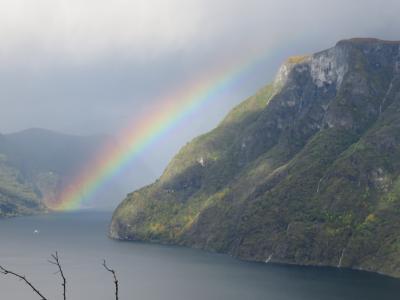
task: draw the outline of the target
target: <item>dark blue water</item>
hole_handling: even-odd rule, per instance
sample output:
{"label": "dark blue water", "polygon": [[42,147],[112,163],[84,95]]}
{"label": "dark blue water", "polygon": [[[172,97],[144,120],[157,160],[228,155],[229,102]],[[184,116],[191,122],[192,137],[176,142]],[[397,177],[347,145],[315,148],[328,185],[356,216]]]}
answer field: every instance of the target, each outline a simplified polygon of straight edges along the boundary
{"label": "dark blue water", "polygon": [[[59,251],[68,281],[68,299],[84,299],[109,300],[113,299],[113,283],[111,275],[101,267],[102,259],[106,258],[110,266],[117,270],[120,281],[121,299],[132,300],[185,300],[222,299],[237,300],[241,299],[298,300],[371,300],[400,299],[400,281],[382,276],[367,273],[326,268],[315,268],[295,267],[243,262],[224,255],[214,254],[190,249],[138,243],[119,242],[108,239],[106,233],[111,214],[104,212],[80,212],[0,220],[0,264],[24,274],[34,282],[49,299],[62,299],[60,282],[55,267],[47,262],[52,251]],[[23,283],[11,278],[0,276],[0,299],[19,300],[39,299]],[[35,235],[34,230],[40,231]]]}

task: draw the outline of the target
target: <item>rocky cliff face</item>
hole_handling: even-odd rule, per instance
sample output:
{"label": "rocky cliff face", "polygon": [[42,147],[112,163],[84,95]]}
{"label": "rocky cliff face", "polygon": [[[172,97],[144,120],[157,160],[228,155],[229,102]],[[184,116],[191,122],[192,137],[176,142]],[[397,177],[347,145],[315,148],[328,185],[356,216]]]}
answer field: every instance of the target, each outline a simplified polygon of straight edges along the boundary
{"label": "rocky cliff face", "polygon": [[174,158],[158,181],[128,195],[114,213],[110,231],[111,236],[118,239],[139,240],[177,244],[232,254],[243,259],[307,265],[320,265],[344,267],[380,272],[400,277],[400,43],[370,39],[342,40],[333,48],[308,56],[290,58],[280,69],[275,81],[237,107],[211,132],[195,139],[184,147]]}

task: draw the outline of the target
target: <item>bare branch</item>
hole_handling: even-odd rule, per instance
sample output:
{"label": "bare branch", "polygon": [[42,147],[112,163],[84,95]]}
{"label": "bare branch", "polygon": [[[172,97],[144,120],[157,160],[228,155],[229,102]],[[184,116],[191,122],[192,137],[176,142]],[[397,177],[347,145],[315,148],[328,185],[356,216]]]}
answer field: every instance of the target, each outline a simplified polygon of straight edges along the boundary
{"label": "bare branch", "polygon": [[11,275],[18,278],[26,283],[41,299],[42,300],[49,300],[35,287],[34,287],[32,283],[25,278],[27,277],[24,276],[4,268],[5,267],[0,266],[0,273],[4,275]]}
{"label": "bare branch", "polygon": [[55,253],[51,255],[51,260],[48,260],[48,262],[57,266],[58,268],[58,272],[56,272],[60,274],[62,280],[63,292],[63,299],[66,300],[66,279],[63,272],[61,264],[59,258],[57,250]]}
{"label": "bare branch", "polygon": [[108,272],[112,273],[114,279],[115,289],[115,299],[118,300],[119,298],[119,284],[117,279],[116,272],[112,269],[107,266],[106,261],[107,260],[103,260],[103,266]]}

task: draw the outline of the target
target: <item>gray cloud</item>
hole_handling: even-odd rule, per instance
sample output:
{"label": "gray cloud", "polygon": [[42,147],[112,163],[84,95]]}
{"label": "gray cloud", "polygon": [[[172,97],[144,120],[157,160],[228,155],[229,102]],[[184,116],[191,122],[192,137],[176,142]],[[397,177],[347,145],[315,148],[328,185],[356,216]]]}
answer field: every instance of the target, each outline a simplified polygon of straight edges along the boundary
{"label": "gray cloud", "polygon": [[179,147],[196,135],[214,127],[228,110],[270,80],[281,62],[290,55],[314,52],[331,46],[339,39],[357,36],[368,36],[386,39],[399,39],[400,19],[397,14],[400,10],[400,1],[382,0],[325,1],[309,0],[290,1],[222,0],[147,0],[138,1],[116,0],[72,0],[68,1],[46,0],[2,0],[0,10],[0,132],[9,132],[31,127],[42,127],[75,134],[115,133],[142,115],[149,104],[162,100],[164,96],[183,89],[191,82],[213,70],[252,60],[254,53],[264,53],[265,57],[244,74],[244,78],[201,109],[159,141],[141,157],[156,177]]}

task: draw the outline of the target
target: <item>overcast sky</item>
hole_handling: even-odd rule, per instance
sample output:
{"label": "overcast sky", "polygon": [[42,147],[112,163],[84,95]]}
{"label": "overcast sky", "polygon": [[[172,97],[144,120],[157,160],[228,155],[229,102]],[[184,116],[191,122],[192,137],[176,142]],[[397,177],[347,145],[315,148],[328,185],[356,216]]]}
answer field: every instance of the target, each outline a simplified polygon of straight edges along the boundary
{"label": "overcast sky", "polygon": [[32,127],[41,127],[67,133],[80,134],[116,133],[144,112],[149,104],[162,102],[163,96],[185,88],[191,82],[225,66],[250,61],[255,53],[264,53],[264,59],[249,69],[240,82],[234,85],[173,130],[170,135],[159,141],[142,159],[158,174],[181,145],[196,135],[213,128],[229,109],[272,79],[280,63],[289,55],[311,53],[333,46],[340,39],[354,37],[375,37],[385,39],[400,39],[400,1],[396,0],[275,0],[57,0],[0,0],[0,132],[6,133]]}

